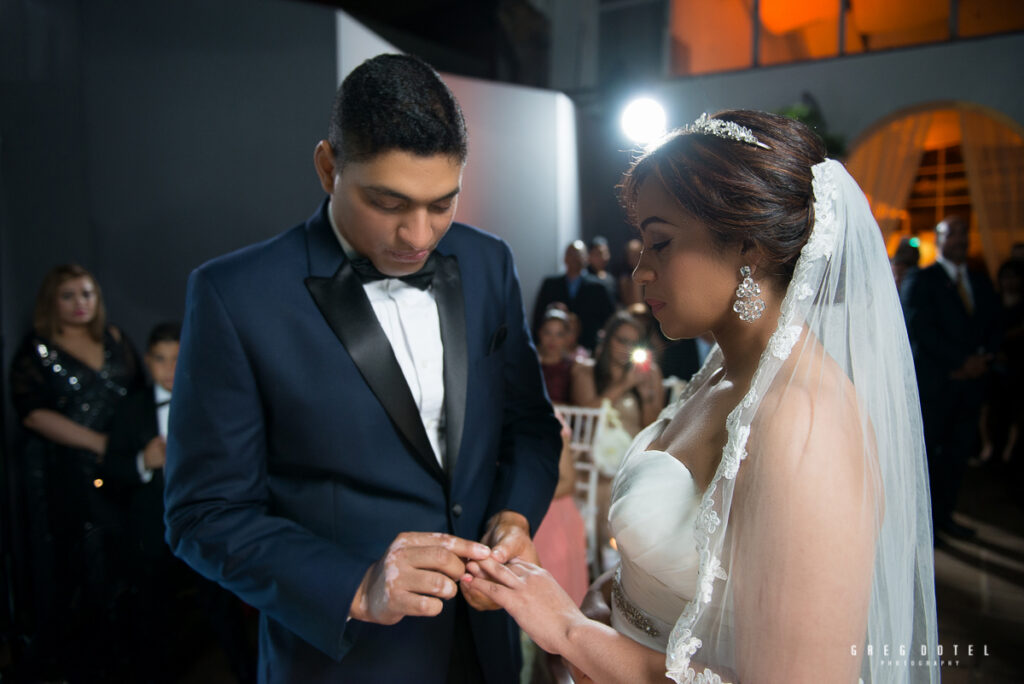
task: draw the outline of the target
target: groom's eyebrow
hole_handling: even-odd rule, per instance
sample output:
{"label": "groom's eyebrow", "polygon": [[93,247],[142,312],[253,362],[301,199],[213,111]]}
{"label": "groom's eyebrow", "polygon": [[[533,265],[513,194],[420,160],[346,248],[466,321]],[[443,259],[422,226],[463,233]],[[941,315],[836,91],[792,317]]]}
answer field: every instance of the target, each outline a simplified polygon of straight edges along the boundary
{"label": "groom's eyebrow", "polygon": [[[371,193],[388,196],[393,198],[415,204],[416,200],[404,194],[385,186],[365,185],[364,190]],[[425,201],[426,205],[444,201],[453,198],[460,193],[462,187],[457,187],[441,197]]]}

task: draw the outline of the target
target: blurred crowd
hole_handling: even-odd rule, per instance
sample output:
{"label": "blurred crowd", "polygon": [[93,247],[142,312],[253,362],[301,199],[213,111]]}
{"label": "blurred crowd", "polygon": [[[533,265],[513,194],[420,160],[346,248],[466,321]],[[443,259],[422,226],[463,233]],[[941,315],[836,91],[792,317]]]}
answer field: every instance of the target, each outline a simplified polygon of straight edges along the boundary
{"label": "blurred crowd", "polygon": [[255,681],[255,650],[246,637],[254,614],[223,589],[199,576],[173,557],[164,539],[163,478],[169,408],[180,339],[180,324],[171,321],[153,327],[141,357],[123,330],[108,320],[102,291],[95,277],[81,266],[70,264],[54,267],[43,279],[35,303],[32,328],[14,354],[10,376],[11,399],[23,429],[17,445],[23,488],[24,547],[29,554],[18,582],[19,613],[27,618],[24,652],[16,655],[17,669],[8,673],[13,681],[134,682],[176,681],[203,650],[203,639],[219,642],[239,683]]}

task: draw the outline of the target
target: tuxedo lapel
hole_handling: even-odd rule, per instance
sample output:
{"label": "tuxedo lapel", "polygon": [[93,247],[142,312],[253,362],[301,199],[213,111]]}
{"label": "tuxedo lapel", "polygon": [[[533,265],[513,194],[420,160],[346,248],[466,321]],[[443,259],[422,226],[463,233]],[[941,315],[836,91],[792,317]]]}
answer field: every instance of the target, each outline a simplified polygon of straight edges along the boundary
{"label": "tuxedo lapel", "polygon": [[457,461],[463,433],[468,375],[465,309],[458,262],[454,255],[444,256],[438,253],[436,270],[432,284],[437,305],[443,347],[446,436],[445,467],[450,477]]}
{"label": "tuxedo lapel", "polygon": [[312,276],[305,279],[306,286],[331,329],[345,347],[363,377],[401,434],[412,447],[413,452],[425,468],[441,481],[445,483],[445,476],[430,444],[417,407],[390,344],[374,312],[360,280],[352,268],[349,260],[342,257],[343,261],[332,277]]}

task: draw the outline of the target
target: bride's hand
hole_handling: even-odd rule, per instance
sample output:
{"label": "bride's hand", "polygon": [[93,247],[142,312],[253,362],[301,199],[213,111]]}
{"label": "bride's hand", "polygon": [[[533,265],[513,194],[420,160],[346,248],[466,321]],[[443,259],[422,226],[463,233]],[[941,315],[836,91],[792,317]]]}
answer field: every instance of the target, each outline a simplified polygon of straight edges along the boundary
{"label": "bride's hand", "polygon": [[[499,563],[506,563],[515,558],[539,565],[540,561],[529,533],[529,523],[524,516],[513,511],[505,510],[493,516],[488,524],[488,529],[480,542],[492,548],[491,557]],[[495,610],[500,607],[486,596],[475,590],[471,585],[465,583],[460,586],[464,597],[474,609],[481,611]]]}
{"label": "bride's hand", "polygon": [[588,620],[548,571],[532,563],[514,560],[504,566],[492,559],[488,559],[467,565],[468,572],[461,580],[488,597],[507,611],[538,646],[549,653],[565,654],[568,632],[572,626]]}

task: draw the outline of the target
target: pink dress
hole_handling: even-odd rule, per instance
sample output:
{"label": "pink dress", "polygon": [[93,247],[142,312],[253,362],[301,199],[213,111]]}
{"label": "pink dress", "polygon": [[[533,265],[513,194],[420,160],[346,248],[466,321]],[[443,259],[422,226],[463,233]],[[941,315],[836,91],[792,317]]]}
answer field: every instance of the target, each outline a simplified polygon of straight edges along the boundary
{"label": "pink dress", "polygon": [[547,569],[574,601],[580,606],[589,586],[586,556],[584,522],[570,494],[553,499],[548,511],[534,537],[534,542],[542,566]]}

